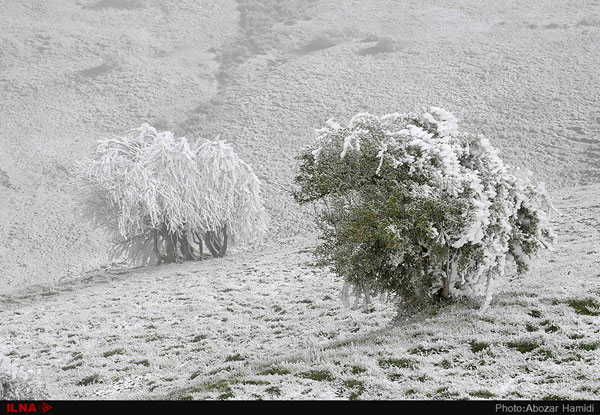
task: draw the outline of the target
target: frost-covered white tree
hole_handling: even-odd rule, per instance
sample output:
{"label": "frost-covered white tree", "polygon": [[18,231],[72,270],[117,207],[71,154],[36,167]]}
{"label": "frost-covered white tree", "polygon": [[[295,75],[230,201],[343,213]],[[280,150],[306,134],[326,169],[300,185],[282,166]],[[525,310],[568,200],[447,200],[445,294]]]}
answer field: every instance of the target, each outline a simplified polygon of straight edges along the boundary
{"label": "frost-covered white tree", "polygon": [[484,308],[489,304],[494,286],[507,274],[525,272],[530,258],[541,248],[550,246],[553,237],[547,223],[545,209],[550,205],[542,185],[536,185],[530,179],[530,174],[510,167],[501,160],[496,149],[483,136],[459,133],[456,118],[445,110],[433,107],[420,114],[390,114],[380,118],[369,114],[358,114],[344,127],[331,120],[319,131],[317,141],[300,155],[301,165],[296,182],[300,186],[295,196],[300,203],[320,201],[318,222],[321,227],[323,244],[316,250],[322,265],[330,267],[365,296],[382,292],[396,294],[403,304],[422,304],[437,297],[446,298],[455,293],[485,297]]}
{"label": "frost-covered white tree", "polygon": [[176,138],[172,132],[159,132],[148,124],[144,124],[139,128],[132,130],[124,136],[100,140],[93,157],[80,164],[80,187],[85,196],[80,208],[84,218],[111,233],[115,242],[112,253],[116,257],[124,254],[138,263],[145,264],[157,259],[158,263],[201,258],[204,244],[213,256],[224,256],[230,242],[253,241],[265,233],[267,224],[267,216],[260,194],[260,183],[249,164],[241,160],[230,145],[219,139],[213,141],[200,139],[192,146],[185,137]]}

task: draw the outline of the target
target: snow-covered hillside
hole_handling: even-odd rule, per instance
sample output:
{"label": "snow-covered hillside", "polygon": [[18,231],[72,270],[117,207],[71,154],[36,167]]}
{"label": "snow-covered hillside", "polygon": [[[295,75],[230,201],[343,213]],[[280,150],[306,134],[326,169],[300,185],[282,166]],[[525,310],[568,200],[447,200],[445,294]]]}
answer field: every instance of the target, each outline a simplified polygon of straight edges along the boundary
{"label": "snow-covered hillside", "polygon": [[[600,156],[600,53],[600,1],[503,1],[490,5],[475,1],[439,1],[229,0],[225,1],[85,0],[15,2],[0,0],[0,265],[0,350],[15,364],[41,371],[52,397],[334,398],[595,397],[600,393],[598,311],[600,292],[599,256]],[[529,168],[549,189],[562,215],[552,218],[560,238],[555,251],[537,259],[528,275],[503,288],[487,317],[477,317],[473,304],[454,304],[447,314],[390,328],[393,306],[378,303],[370,314],[343,308],[339,300],[340,280],[308,265],[315,234],[311,210],[298,207],[289,195],[297,153],[314,138],[313,130],[332,117],[344,122],[357,112],[404,112],[431,105],[443,107],[457,115],[462,130],[486,135],[510,164]],[[239,250],[222,259],[130,271],[107,260],[105,236],[81,224],[73,209],[79,193],[71,183],[73,164],[90,154],[97,140],[145,123],[193,138],[221,134],[262,179],[271,226],[267,240],[253,250]]]}

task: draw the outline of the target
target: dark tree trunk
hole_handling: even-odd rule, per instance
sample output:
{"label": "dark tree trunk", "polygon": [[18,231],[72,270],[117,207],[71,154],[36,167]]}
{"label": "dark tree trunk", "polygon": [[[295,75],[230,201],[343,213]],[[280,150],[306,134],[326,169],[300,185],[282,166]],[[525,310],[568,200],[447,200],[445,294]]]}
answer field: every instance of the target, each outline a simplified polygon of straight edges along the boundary
{"label": "dark tree trunk", "polygon": [[227,231],[227,227],[226,223],[223,227],[222,232],[223,234],[223,238],[221,246],[219,250],[219,255],[220,257],[224,257],[226,255],[228,239]]}
{"label": "dark tree trunk", "polygon": [[206,233],[204,241],[208,249],[211,253],[213,256],[218,257],[218,252],[213,245],[213,233],[214,232],[210,231]]}
{"label": "dark tree trunk", "polygon": [[199,258],[201,261],[203,254],[203,244],[202,237],[198,235],[199,234],[195,231],[192,231],[192,238],[195,244],[196,243],[198,246],[199,254]]}
{"label": "dark tree trunk", "polygon": [[177,238],[173,233],[169,233],[165,236],[166,244],[166,249],[165,262],[172,263],[177,261]]}
{"label": "dark tree trunk", "polygon": [[204,241],[207,247],[213,256],[217,257],[221,257],[225,256],[227,249],[228,238],[227,231],[227,226],[225,225],[216,232],[212,231],[207,232],[205,236]]}
{"label": "dark tree trunk", "polygon": [[450,294],[449,278],[443,278],[443,289],[441,294],[442,298],[446,299],[449,298]]}
{"label": "dark tree trunk", "polygon": [[184,230],[180,238],[180,243],[181,253],[185,260],[193,260],[194,258],[192,246],[189,243],[186,230],[185,232]]}
{"label": "dark tree trunk", "polygon": [[159,249],[158,244],[159,240],[158,231],[157,229],[153,230],[153,247],[155,255],[157,259],[157,265],[160,265],[163,261],[163,257]]}

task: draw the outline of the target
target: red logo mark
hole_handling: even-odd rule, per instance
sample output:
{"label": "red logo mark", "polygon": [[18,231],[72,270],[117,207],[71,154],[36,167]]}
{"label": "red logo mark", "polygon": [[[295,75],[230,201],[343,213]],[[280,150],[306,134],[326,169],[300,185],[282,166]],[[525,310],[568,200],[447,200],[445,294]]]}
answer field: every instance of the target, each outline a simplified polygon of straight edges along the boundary
{"label": "red logo mark", "polygon": [[37,412],[35,405],[36,404],[30,403],[7,403],[7,413],[24,413]]}
{"label": "red logo mark", "polygon": [[[6,406],[7,413],[37,413],[36,407],[34,403],[7,403]],[[45,413],[53,407],[45,402],[43,402],[39,405],[39,409],[44,413]]]}

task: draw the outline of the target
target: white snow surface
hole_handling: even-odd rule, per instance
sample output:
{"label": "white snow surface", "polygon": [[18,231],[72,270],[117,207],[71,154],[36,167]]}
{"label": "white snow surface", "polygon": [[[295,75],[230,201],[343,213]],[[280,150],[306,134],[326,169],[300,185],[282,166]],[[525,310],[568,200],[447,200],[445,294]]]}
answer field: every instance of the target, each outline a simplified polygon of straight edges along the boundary
{"label": "white snow surface", "polygon": [[[600,3],[596,0],[535,2],[411,1],[401,6],[395,1],[282,0],[292,11],[264,16],[270,33],[244,31],[236,1],[171,2],[110,0],[33,0],[25,2],[1,2],[0,68],[0,348],[2,367],[20,368],[39,377],[53,399],[137,398],[278,399],[541,399],[545,398],[596,399],[600,396],[600,186],[600,89],[599,74]],[[340,298],[342,280],[310,265],[316,234],[311,209],[298,208],[289,194],[299,151],[314,140],[314,131],[331,119],[344,123],[357,113],[383,114],[410,111],[433,105],[451,111],[464,131],[485,135],[508,163],[530,169],[536,179],[545,182],[560,215],[550,217],[558,237],[555,249],[533,260],[529,274],[503,285],[485,316],[477,315],[478,304],[457,302],[436,316],[422,315],[393,326],[394,305],[377,301],[368,312],[344,307]],[[72,164],[90,154],[98,139],[118,135],[145,122],[193,140],[201,136],[227,140],[263,181],[265,202],[271,218],[268,238],[260,245],[234,250],[225,258],[165,266],[133,269],[106,260],[106,237],[82,224],[73,211],[78,190],[71,185]],[[127,3],[131,8],[107,7]],[[246,55],[235,48],[245,44]]]}

